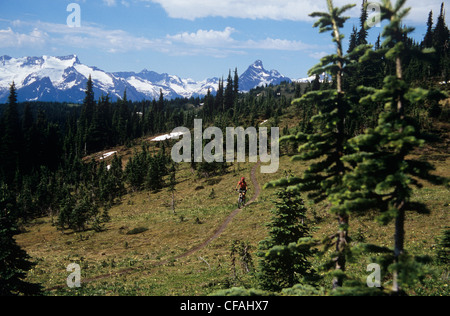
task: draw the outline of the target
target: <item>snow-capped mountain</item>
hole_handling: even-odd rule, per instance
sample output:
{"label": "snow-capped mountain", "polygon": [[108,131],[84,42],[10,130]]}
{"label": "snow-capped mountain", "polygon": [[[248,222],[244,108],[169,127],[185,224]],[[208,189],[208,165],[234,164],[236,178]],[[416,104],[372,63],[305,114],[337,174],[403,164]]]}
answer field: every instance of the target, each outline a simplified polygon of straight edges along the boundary
{"label": "snow-capped mountain", "polygon": [[108,93],[113,97],[119,96],[119,92],[117,88],[121,86],[121,80],[110,75],[94,67],[89,67],[80,63],[79,59],[74,55],[62,57],[53,57],[49,56],[35,57],[12,58],[8,56],[0,57],[0,102],[4,102],[9,94],[9,85],[14,82],[18,91],[19,101],[29,100],[34,101],[78,102],[84,98],[84,92],[89,75],[91,75],[94,85],[94,90],[95,94]]}
{"label": "snow-capped mountain", "polygon": [[[158,98],[161,90],[166,98],[170,99],[178,97],[184,97],[188,98],[206,95],[208,90],[215,94],[218,86],[219,80],[218,78],[207,79],[199,82],[189,79],[183,79],[177,76],[164,73],[165,74],[159,74],[153,71],[149,71],[145,69],[139,73],[129,72],[118,72],[111,74],[115,77],[123,79],[130,85],[135,88],[138,93],[142,95],[141,100],[144,98],[149,99]],[[128,96],[128,89],[127,91],[127,98]]]}
{"label": "snow-capped mountain", "polygon": [[[15,82],[19,101],[44,101],[81,103],[84,99],[87,80],[91,76],[96,97],[108,94],[113,101],[121,98],[126,89],[128,99],[134,101],[140,101],[144,99],[151,100],[159,97],[161,90],[167,99],[182,97],[188,98],[207,95],[208,88],[215,95],[218,87],[219,79],[213,78],[197,81],[190,79],[183,79],[175,75],[161,74],[148,70],[144,70],[138,73],[132,72],[121,72],[109,73],[97,68],[82,64],[76,55],[71,55],[62,57],[55,57],[49,56],[14,58],[7,56],[0,57],[0,103],[6,103],[11,83]],[[263,68],[262,62],[258,60],[247,69],[240,77],[240,90],[246,92],[253,88],[267,84],[276,84],[286,81],[292,81],[275,70],[268,71]]]}
{"label": "snow-capped mountain", "polygon": [[267,71],[263,66],[262,60],[257,60],[241,75],[239,79],[240,84],[240,91],[247,92],[252,89],[256,87],[268,85],[272,84],[275,85],[279,84],[282,82],[291,82],[291,79],[282,75],[276,70]]}

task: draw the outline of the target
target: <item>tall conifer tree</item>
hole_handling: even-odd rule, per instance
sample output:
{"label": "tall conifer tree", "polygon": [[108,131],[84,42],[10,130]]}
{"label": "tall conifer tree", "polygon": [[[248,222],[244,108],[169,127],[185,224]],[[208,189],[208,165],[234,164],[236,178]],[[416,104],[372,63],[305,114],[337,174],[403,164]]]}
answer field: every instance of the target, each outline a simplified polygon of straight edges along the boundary
{"label": "tall conifer tree", "polygon": [[357,35],[357,46],[359,45],[363,45],[368,43],[367,40],[368,32],[366,27],[367,17],[368,19],[367,7],[368,3],[367,0],[363,0],[361,11],[360,22],[360,29]]}
{"label": "tall conifer tree", "polygon": [[220,81],[219,82],[217,92],[214,103],[214,107],[216,111],[223,111],[224,97],[224,93],[223,78],[218,80]]}
{"label": "tall conifer tree", "polygon": [[437,20],[435,28],[433,32],[433,46],[436,51],[436,55],[435,72],[439,74],[442,79],[447,82],[450,78],[450,31],[447,26],[445,22],[445,12],[444,1],[441,6],[440,14]]}
{"label": "tall conifer tree", "polygon": [[430,11],[427,23],[427,31],[423,40],[422,45],[425,48],[431,48],[433,45],[433,13],[434,12]]}
{"label": "tall conifer tree", "polygon": [[17,106],[17,94],[14,81],[10,87],[10,91],[7,106],[3,115],[4,125],[4,135],[2,135],[1,153],[2,163],[4,170],[5,179],[8,184],[12,184],[15,174],[19,167],[20,155],[22,148],[21,126]]}
{"label": "tall conifer tree", "polygon": [[348,53],[350,53],[358,46],[357,43],[358,30],[357,29],[354,25],[353,27],[349,42],[349,46],[347,52]]}
{"label": "tall conifer tree", "polygon": [[94,97],[93,84],[91,76],[89,76],[86,86],[85,95],[78,125],[77,133],[78,151],[78,155],[85,155],[91,150],[88,146],[89,134],[92,122],[94,117],[95,107],[95,101]]}
{"label": "tall conifer tree", "polygon": [[227,86],[225,87],[224,100],[224,109],[225,111],[233,108],[234,102],[234,95],[235,95],[234,91],[233,80],[231,74],[231,69],[230,71],[227,80]]}

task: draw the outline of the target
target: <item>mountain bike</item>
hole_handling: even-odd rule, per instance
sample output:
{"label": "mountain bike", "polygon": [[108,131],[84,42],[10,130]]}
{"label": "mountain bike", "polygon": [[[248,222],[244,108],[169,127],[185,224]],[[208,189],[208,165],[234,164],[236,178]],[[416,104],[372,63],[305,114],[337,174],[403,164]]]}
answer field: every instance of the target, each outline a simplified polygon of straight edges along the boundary
{"label": "mountain bike", "polygon": [[245,206],[246,200],[246,190],[236,190],[240,193],[239,194],[238,204],[237,204],[239,209],[244,206]]}

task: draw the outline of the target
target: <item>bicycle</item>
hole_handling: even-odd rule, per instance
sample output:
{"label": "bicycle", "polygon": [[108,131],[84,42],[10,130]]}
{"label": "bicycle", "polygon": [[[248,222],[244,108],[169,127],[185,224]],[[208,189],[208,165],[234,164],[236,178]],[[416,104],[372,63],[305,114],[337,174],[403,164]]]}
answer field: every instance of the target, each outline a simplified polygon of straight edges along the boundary
{"label": "bicycle", "polygon": [[246,190],[235,190],[239,192],[238,207],[239,209],[244,206],[245,206],[246,200]]}

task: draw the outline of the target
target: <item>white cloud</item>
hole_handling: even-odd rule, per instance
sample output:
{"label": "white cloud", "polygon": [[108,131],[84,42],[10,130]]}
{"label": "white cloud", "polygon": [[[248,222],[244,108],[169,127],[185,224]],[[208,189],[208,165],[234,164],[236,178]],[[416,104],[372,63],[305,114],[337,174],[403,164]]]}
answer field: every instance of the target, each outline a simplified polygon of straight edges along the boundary
{"label": "white cloud", "polygon": [[[299,21],[313,21],[308,15],[315,11],[327,11],[327,5],[325,0],[231,0],[223,1],[201,0],[140,0],[146,2],[152,2],[161,5],[170,17],[191,20],[208,17],[214,17],[256,19],[288,20]],[[430,10],[434,10],[437,16],[442,0],[408,0],[405,7],[411,7],[411,11],[407,19],[414,22],[425,23]],[[333,0],[336,7],[351,3],[358,4],[355,8],[347,12],[347,15],[353,17],[359,17],[360,11],[361,0]],[[380,0],[376,0],[372,2],[380,2]]]}
{"label": "white cloud", "polygon": [[303,41],[295,41],[283,39],[266,38],[266,39],[257,41],[251,40],[246,41],[242,43],[242,48],[253,49],[278,50],[289,51],[304,51],[310,49],[317,48],[313,45],[311,45],[301,42]]}
{"label": "white cloud", "polygon": [[0,47],[20,48],[25,46],[30,47],[34,47],[37,45],[43,46],[45,45],[52,49],[56,47],[64,47],[85,48],[100,49],[109,52],[125,52],[144,49],[163,50],[167,45],[168,40],[162,39],[153,40],[143,37],[138,37],[122,30],[107,30],[97,26],[84,22],[81,27],[69,27],[65,24],[61,24],[42,22],[28,22],[17,20],[10,24],[15,28],[23,29],[32,27],[33,31],[28,34],[14,31],[11,27],[5,30],[0,30]]}
{"label": "white cloud", "polygon": [[329,55],[329,53],[321,51],[319,52],[313,52],[309,54],[309,57],[320,60],[322,58],[328,55]]}
{"label": "white cloud", "polygon": [[234,52],[245,49],[275,50],[294,51],[300,51],[317,48],[315,47],[317,46],[306,44],[300,41],[294,41],[290,40],[269,38],[258,40],[237,40],[232,37],[232,34],[237,32],[233,27],[226,27],[223,31],[211,30],[198,30],[197,32],[191,33],[186,32],[173,35],[168,35],[167,39],[175,43],[181,43],[196,49],[196,47],[200,46],[204,48],[217,48],[230,49]]}
{"label": "white cloud", "polygon": [[116,4],[116,0],[103,0],[103,3],[108,6],[111,7],[111,6],[115,6]]}
{"label": "white cloud", "polygon": [[[263,19],[265,18],[279,20],[285,19],[292,20],[305,20],[310,12],[304,11],[305,7],[302,1],[294,0],[235,0],[221,1],[199,0],[144,0],[160,4],[166,11],[170,17],[192,20],[199,18],[210,17],[231,17],[255,19]],[[313,3],[318,1],[311,1],[306,1]]]}
{"label": "white cloud", "polygon": [[180,42],[185,44],[197,46],[216,47],[218,46],[221,47],[231,44],[235,42],[231,37],[231,34],[236,30],[230,27],[226,27],[224,31],[208,30],[199,30],[194,33],[190,33],[186,32],[173,35],[168,35],[167,38],[172,41],[176,42]]}
{"label": "white cloud", "polygon": [[[103,0],[103,2],[106,6],[111,7],[113,7],[117,6],[117,0]],[[120,4],[128,8],[129,6],[130,8],[130,3],[128,1],[124,0],[120,0]]]}
{"label": "white cloud", "polygon": [[35,28],[28,34],[16,32],[9,28],[4,30],[0,30],[0,48],[13,47],[19,48],[26,47],[37,47],[35,46],[41,47],[45,44],[48,39],[48,35],[46,33],[39,30]]}

